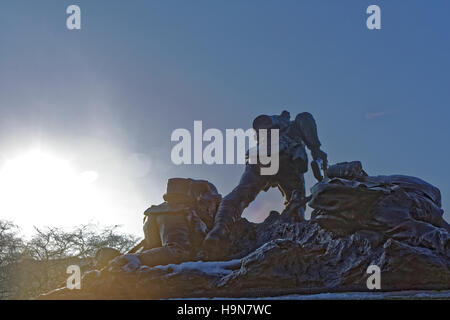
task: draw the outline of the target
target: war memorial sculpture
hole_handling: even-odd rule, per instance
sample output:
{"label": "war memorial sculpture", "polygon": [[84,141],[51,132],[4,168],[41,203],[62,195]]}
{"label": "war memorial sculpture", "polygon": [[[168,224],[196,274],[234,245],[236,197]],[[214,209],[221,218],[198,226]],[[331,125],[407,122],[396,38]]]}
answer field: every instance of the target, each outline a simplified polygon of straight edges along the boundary
{"label": "war memorial sculpture", "polygon": [[[277,175],[261,176],[258,164],[248,162],[239,183],[231,193],[222,197],[211,182],[186,178],[169,179],[163,203],[151,206],[145,213],[144,240],[128,253],[115,257],[108,264],[100,263],[101,268],[84,273],[81,290],[57,289],[41,297],[43,299],[145,299],[211,297],[257,297],[330,292],[370,291],[367,271],[374,266],[380,270],[382,282],[375,289],[385,291],[420,290],[450,290],[450,225],[444,220],[439,189],[417,177],[401,175],[378,175],[364,171],[361,161],[351,161],[328,165],[327,154],[322,150],[314,117],[308,113],[300,113],[291,121],[289,112],[285,111],[279,115],[261,115],[252,122],[254,130],[278,128],[280,165]],[[262,223],[253,223],[242,217],[243,212],[259,193],[272,187],[278,187],[285,198],[285,209],[280,213],[272,211]],[[303,176],[310,164],[317,181],[307,195]],[[313,209],[311,219],[305,220],[304,215],[306,204]],[[310,150],[313,159],[309,162],[305,147]]]}

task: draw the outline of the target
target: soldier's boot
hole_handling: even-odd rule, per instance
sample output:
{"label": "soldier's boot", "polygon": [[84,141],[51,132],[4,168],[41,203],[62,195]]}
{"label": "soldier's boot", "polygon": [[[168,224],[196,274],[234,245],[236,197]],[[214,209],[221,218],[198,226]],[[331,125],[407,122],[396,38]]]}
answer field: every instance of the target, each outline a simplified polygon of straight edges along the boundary
{"label": "soldier's boot", "polygon": [[219,210],[216,215],[214,227],[212,229],[205,238],[203,245],[204,255],[205,253],[208,260],[219,260],[224,259],[227,255],[229,251],[231,243],[231,234],[232,227],[236,220],[240,218],[240,213],[239,215],[237,209],[226,204],[226,198],[225,203],[219,207]]}
{"label": "soldier's boot", "polygon": [[301,221],[305,220],[306,203],[310,200],[305,197],[305,193],[303,188],[299,188],[301,189],[296,189],[292,191],[289,201],[286,204],[286,206],[281,215],[288,217],[294,221]]}
{"label": "soldier's boot", "polygon": [[238,185],[227,195],[222,199],[215,217],[214,225],[212,229],[205,238],[203,246],[209,256],[209,260],[214,260],[226,258],[231,243],[230,238],[233,226],[241,217],[243,210],[254,200],[261,190],[267,187],[269,176],[260,176],[260,166],[252,164],[247,164],[244,172]]}

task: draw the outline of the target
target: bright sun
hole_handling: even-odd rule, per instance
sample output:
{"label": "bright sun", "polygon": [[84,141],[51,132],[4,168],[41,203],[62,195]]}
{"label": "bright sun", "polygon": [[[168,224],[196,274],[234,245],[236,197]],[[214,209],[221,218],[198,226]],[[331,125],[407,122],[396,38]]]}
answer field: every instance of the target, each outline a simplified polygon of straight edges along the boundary
{"label": "bright sun", "polygon": [[96,171],[84,171],[78,172],[68,161],[40,151],[35,150],[12,159],[6,160],[0,170],[0,213],[2,217],[6,217],[20,224],[20,220],[24,219],[37,225],[66,224],[76,221],[82,216],[101,208],[101,194],[95,186],[98,175]]}

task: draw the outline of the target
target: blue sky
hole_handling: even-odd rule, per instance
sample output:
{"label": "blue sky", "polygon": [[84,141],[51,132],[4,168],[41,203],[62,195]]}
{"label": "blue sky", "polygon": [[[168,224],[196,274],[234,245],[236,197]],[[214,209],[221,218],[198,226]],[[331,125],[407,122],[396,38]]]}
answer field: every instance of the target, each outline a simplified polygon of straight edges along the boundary
{"label": "blue sky", "polygon": [[[177,176],[209,179],[225,194],[235,186],[243,170],[242,166],[174,166],[170,160],[170,133],[177,128],[192,129],[194,120],[202,120],[205,128],[249,128],[254,117],[262,113],[275,114],[286,108],[293,116],[304,111],[312,112],[318,124],[320,138],[331,162],[361,160],[368,174],[402,174],[418,176],[441,188],[444,210],[449,206],[450,186],[447,165],[450,161],[448,122],[449,118],[450,28],[447,21],[450,4],[446,1],[297,1],[239,0],[227,1],[119,1],[5,0],[0,3],[0,162],[37,145],[61,157],[69,159],[79,170],[94,170],[99,173],[98,188],[103,190],[109,205],[117,209],[110,215],[91,212],[76,220],[81,223],[88,219],[109,224],[119,223],[131,232],[140,234],[142,212],[147,206],[161,202],[167,178]],[[244,216],[259,222],[269,209],[281,209],[281,196],[274,190],[259,197]],[[72,4],[80,5],[82,12],[82,31],[68,31],[65,25],[66,7]],[[371,4],[378,4],[382,11],[382,30],[371,31],[366,28],[366,9]],[[314,182],[308,172],[307,189]],[[21,222],[26,223],[29,213],[24,213]],[[54,220],[49,216],[44,222],[49,224]]]}

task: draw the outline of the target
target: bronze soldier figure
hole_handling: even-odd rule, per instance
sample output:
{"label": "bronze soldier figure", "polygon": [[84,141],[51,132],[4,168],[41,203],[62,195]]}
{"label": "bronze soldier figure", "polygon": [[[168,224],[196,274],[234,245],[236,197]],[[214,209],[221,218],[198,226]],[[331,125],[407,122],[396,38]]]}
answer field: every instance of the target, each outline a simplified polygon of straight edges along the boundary
{"label": "bronze soldier figure", "polygon": [[173,178],[168,181],[166,194],[162,197],[166,200],[162,204],[152,206],[145,211],[144,234],[145,238],[139,245],[129,252],[128,256],[135,255],[143,265],[150,266],[174,264],[192,260],[200,250],[204,238],[214,223],[214,215],[217,210],[221,197],[215,186],[207,181],[181,178]]}
{"label": "bronze soldier figure", "polygon": [[278,187],[285,199],[285,212],[293,215],[299,219],[304,219],[305,201],[305,187],[304,174],[308,169],[308,159],[305,149],[305,144],[311,152],[313,160],[311,164],[316,179],[321,180],[322,176],[319,168],[323,169],[326,175],[327,155],[320,148],[321,144],[318,137],[316,124],[312,115],[306,112],[298,114],[292,122],[288,111],[284,111],[279,115],[259,115],[253,122],[253,127],[256,131],[257,147],[261,144],[258,133],[260,129],[279,129],[279,171],[273,176],[260,175],[260,169],[261,165],[257,163],[253,164],[247,162],[244,172],[238,185],[226,196],[222,199],[215,217],[213,229],[207,235],[204,242],[204,248],[210,258],[219,258],[229,240],[228,235],[233,225],[241,216],[246,207],[252,202],[261,191],[266,191],[272,187]]}

